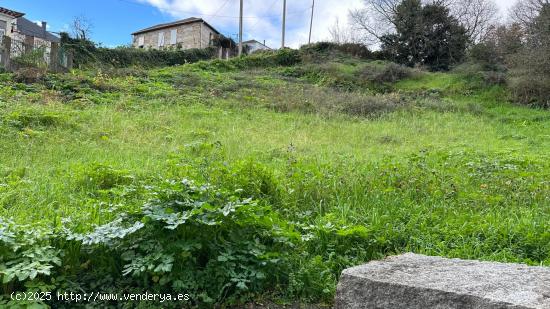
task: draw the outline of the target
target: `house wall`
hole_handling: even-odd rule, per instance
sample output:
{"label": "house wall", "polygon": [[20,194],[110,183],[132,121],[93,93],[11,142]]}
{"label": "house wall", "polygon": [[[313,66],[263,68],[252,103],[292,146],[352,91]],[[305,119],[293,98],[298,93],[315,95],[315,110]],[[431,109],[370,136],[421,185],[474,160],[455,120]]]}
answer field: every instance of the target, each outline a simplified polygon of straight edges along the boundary
{"label": "house wall", "polygon": [[4,22],[5,24],[5,35],[10,36],[12,31],[12,23],[15,19],[11,16],[0,13],[0,24],[2,24],[2,28],[4,28]]}
{"label": "house wall", "polygon": [[[183,49],[200,48],[207,48],[210,44],[210,36],[215,34],[214,30],[205,24],[198,22],[196,23],[188,24],[152,31],[136,35],[133,36],[133,47],[140,47],[139,44],[140,37],[143,37],[143,48],[148,48],[159,49],[158,43],[159,33],[164,37],[164,45],[161,49],[179,46]],[[171,44],[171,30],[177,30],[176,44]]]}
{"label": "house wall", "polygon": [[248,53],[251,54],[257,51],[262,50],[267,50],[271,49],[262,44],[257,42],[252,42],[250,43],[246,43],[245,45],[248,49]]}

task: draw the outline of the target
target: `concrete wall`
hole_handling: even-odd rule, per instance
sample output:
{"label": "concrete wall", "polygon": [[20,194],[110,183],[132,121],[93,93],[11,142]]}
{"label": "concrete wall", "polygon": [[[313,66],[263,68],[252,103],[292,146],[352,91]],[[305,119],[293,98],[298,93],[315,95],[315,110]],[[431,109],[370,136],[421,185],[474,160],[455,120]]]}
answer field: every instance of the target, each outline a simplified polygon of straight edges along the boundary
{"label": "concrete wall", "polygon": [[334,309],[537,309],[550,308],[550,267],[540,267],[517,264],[461,260],[427,256],[408,253],[344,270],[338,284]]}
{"label": "concrete wall", "polygon": [[[210,39],[215,33],[215,31],[207,25],[197,21],[196,23],[181,25],[148,32],[136,35],[133,36],[133,46],[139,48],[149,48],[156,49],[175,48],[180,45],[182,49],[203,48],[210,46]],[[171,44],[171,36],[172,30],[176,30],[177,32],[175,44]],[[158,46],[159,34],[164,37],[164,45],[160,47]],[[143,46],[139,46],[141,36],[143,39]]]}

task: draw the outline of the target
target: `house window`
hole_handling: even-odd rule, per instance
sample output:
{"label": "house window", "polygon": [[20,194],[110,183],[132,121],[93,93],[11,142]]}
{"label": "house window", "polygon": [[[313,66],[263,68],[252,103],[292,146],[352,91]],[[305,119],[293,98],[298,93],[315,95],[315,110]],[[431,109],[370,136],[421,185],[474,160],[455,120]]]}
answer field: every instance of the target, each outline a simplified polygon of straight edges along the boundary
{"label": "house window", "polygon": [[165,43],[164,42],[164,32],[160,32],[158,35],[158,47],[163,47]]}
{"label": "house window", "polygon": [[140,36],[139,38],[138,36],[138,45],[139,47],[143,47],[144,45],[144,36]]}
{"label": "house window", "polygon": [[170,44],[173,45],[175,45],[177,41],[177,29],[173,29],[175,30],[171,30]]}

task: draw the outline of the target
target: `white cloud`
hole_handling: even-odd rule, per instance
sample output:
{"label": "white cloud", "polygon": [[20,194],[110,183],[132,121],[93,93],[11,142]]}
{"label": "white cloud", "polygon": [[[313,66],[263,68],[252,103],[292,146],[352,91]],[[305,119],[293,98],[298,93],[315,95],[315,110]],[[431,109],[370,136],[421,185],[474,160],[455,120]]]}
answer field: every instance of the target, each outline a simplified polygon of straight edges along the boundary
{"label": "white cloud", "polygon": [[[199,1],[177,0],[138,0],[153,6],[176,19],[182,19],[192,16],[201,17],[225,34],[235,36],[238,32],[238,25],[239,5],[238,1],[226,0],[209,0]],[[244,0],[244,39],[266,40],[267,44],[272,47],[280,47],[282,26],[281,27],[282,0],[273,0],[257,1]],[[312,39],[314,41],[325,40],[329,38],[328,28],[338,19],[342,22],[346,22],[348,10],[360,6],[363,0],[317,0],[315,4],[315,10]],[[287,18],[286,45],[292,47],[307,43],[309,31],[309,25],[311,10],[311,0],[288,0],[287,5]]]}
{"label": "white cloud", "polygon": [[[176,19],[181,19],[193,16],[201,17],[225,34],[236,38],[238,30],[239,1],[233,0],[204,0],[200,1],[182,0],[137,0],[155,7],[165,14],[169,15]],[[260,41],[265,40],[270,47],[279,47],[281,43],[281,26],[282,0],[244,0],[244,39],[256,39]],[[347,23],[349,10],[362,6],[363,0],[316,0],[315,7],[312,41],[320,41],[329,39],[329,29],[337,19],[342,24]],[[294,47],[307,43],[309,31],[311,0],[287,0],[287,31],[286,38],[287,46]],[[496,0],[503,15],[516,0]]]}

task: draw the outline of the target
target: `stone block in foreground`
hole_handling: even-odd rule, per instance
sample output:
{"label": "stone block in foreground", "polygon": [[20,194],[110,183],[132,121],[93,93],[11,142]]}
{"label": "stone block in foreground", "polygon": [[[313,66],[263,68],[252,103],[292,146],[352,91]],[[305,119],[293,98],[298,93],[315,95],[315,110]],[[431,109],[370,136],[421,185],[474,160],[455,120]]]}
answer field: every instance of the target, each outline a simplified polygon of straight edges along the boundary
{"label": "stone block in foreground", "polygon": [[344,270],[338,283],[335,309],[357,309],[361,308],[376,309],[429,309],[433,308],[480,309],[512,308],[516,309],[537,308],[550,308],[550,267],[535,267],[518,264],[496,263],[432,257],[408,253]]}

